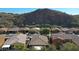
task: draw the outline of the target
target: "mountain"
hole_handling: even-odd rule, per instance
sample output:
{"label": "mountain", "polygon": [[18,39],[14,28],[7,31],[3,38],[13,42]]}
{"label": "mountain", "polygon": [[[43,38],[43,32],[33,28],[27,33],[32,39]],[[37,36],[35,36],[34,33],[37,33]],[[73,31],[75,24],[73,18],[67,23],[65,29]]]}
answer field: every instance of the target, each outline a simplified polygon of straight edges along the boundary
{"label": "mountain", "polygon": [[14,14],[10,13],[0,13],[0,27],[12,27],[14,24],[13,20],[16,19]]}
{"label": "mountain", "polygon": [[48,24],[52,25],[65,26],[71,26],[72,25],[73,17],[72,16],[62,12],[54,10],[46,9],[40,9],[36,10],[32,12],[19,15],[18,17],[22,24],[23,21],[23,25],[27,25],[28,23],[28,25],[39,24]]}
{"label": "mountain", "polygon": [[0,27],[17,27],[15,26],[22,27],[28,25],[37,25],[35,24],[44,25],[49,24],[50,25],[54,25],[66,27],[70,27],[79,26],[78,22],[79,24],[78,20],[79,21],[78,19],[79,18],[74,15],[70,15],[63,12],[57,11],[58,10],[44,9],[38,9],[32,12],[22,14],[18,14],[6,13],[0,13]]}
{"label": "mountain", "polygon": [[72,15],[74,19],[75,20],[71,23],[75,24],[74,27],[79,27],[79,15]]}

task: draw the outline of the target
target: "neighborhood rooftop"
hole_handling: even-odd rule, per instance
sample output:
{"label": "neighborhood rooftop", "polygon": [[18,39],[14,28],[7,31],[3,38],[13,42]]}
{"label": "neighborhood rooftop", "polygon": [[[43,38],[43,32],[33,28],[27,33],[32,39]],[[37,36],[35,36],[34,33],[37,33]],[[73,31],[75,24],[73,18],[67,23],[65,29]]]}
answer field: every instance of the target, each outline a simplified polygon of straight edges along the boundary
{"label": "neighborhood rooftop", "polygon": [[18,34],[18,35],[10,37],[7,39],[3,46],[7,45],[11,45],[18,42],[23,43],[25,43],[27,39],[27,36],[24,34]]}
{"label": "neighborhood rooftop", "polygon": [[59,38],[63,40],[66,39],[70,40],[69,39],[71,40],[79,46],[79,36],[78,36],[74,34],[70,34],[62,33],[63,32],[59,33],[52,34],[52,38],[55,39]]}
{"label": "neighborhood rooftop", "polygon": [[48,45],[48,41],[47,37],[39,34],[35,34],[31,36],[33,37],[32,38],[29,44],[30,45]]}

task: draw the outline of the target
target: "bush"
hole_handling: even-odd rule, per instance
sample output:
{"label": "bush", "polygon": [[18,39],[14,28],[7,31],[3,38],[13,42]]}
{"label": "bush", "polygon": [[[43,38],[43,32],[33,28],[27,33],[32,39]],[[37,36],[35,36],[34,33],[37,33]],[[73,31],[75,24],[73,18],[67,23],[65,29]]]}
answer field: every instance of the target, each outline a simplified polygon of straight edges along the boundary
{"label": "bush", "polygon": [[49,51],[56,51],[57,50],[55,45],[51,45],[53,46],[49,45],[48,50]]}
{"label": "bush", "polygon": [[53,33],[57,33],[61,31],[57,29],[53,29],[52,32]]}
{"label": "bush", "polygon": [[56,49],[55,45],[50,45],[47,47],[43,47],[42,51],[56,51]]}
{"label": "bush", "polygon": [[32,29],[31,28],[28,32],[31,34],[38,33],[39,31]]}
{"label": "bush", "polygon": [[48,29],[44,29],[40,30],[41,35],[42,34],[46,34],[44,35],[49,34],[50,30]]}
{"label": "bush", "polygon": [[13,45],[16,50],[24,51],[29,50],[25,44],[21,43],[17,43],[13,44]]}
{"label": "bush", "polygon": [[63,45],[63,49],[61,50],[68,51],[78,51],[79,49],[79,47],[73,43],[68,42]]}

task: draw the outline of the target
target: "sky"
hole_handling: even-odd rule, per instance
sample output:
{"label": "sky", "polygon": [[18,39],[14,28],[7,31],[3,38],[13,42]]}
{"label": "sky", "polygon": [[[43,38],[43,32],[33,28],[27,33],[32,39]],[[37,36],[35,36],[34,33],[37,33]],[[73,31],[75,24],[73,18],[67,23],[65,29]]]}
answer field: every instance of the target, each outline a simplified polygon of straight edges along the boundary
{"label": "sky", "polygon": [[[17,14],[28,13],[36,10],[40,8],[0,8],[0,12],[12,13]],[[52,10],[56,10],[67,13],[68,14],[74,15],[78,15],[79,13],[79,8],[49,8]]]}

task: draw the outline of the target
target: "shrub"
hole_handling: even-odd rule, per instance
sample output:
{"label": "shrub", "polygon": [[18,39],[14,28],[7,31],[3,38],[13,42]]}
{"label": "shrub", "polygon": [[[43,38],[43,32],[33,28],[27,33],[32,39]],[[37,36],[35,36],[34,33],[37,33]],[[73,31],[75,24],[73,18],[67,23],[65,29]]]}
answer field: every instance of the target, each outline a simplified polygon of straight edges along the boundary
{"label": "shrub", "polygon": [[16,50],[24,51],[29,50],[25,44],[21,43],[17,43],[13,44],[13,45]]}
{"label": "shrub", "polygon": [[78,51],[79,49],[79,47],[73,43],[68,42],[63,45],[63,49],[61,50],[68,51]]}
{"label": "shrub", "polygon": [[54,45],[50,45],[47,47],[43,47],[42,51],[56,51],[56,46]]}
{"label": "shrub", "polygon": [[44,35],[49,34],[50,30],[48,29],[41,29],[40,32],[42,34],[46,34]]}

